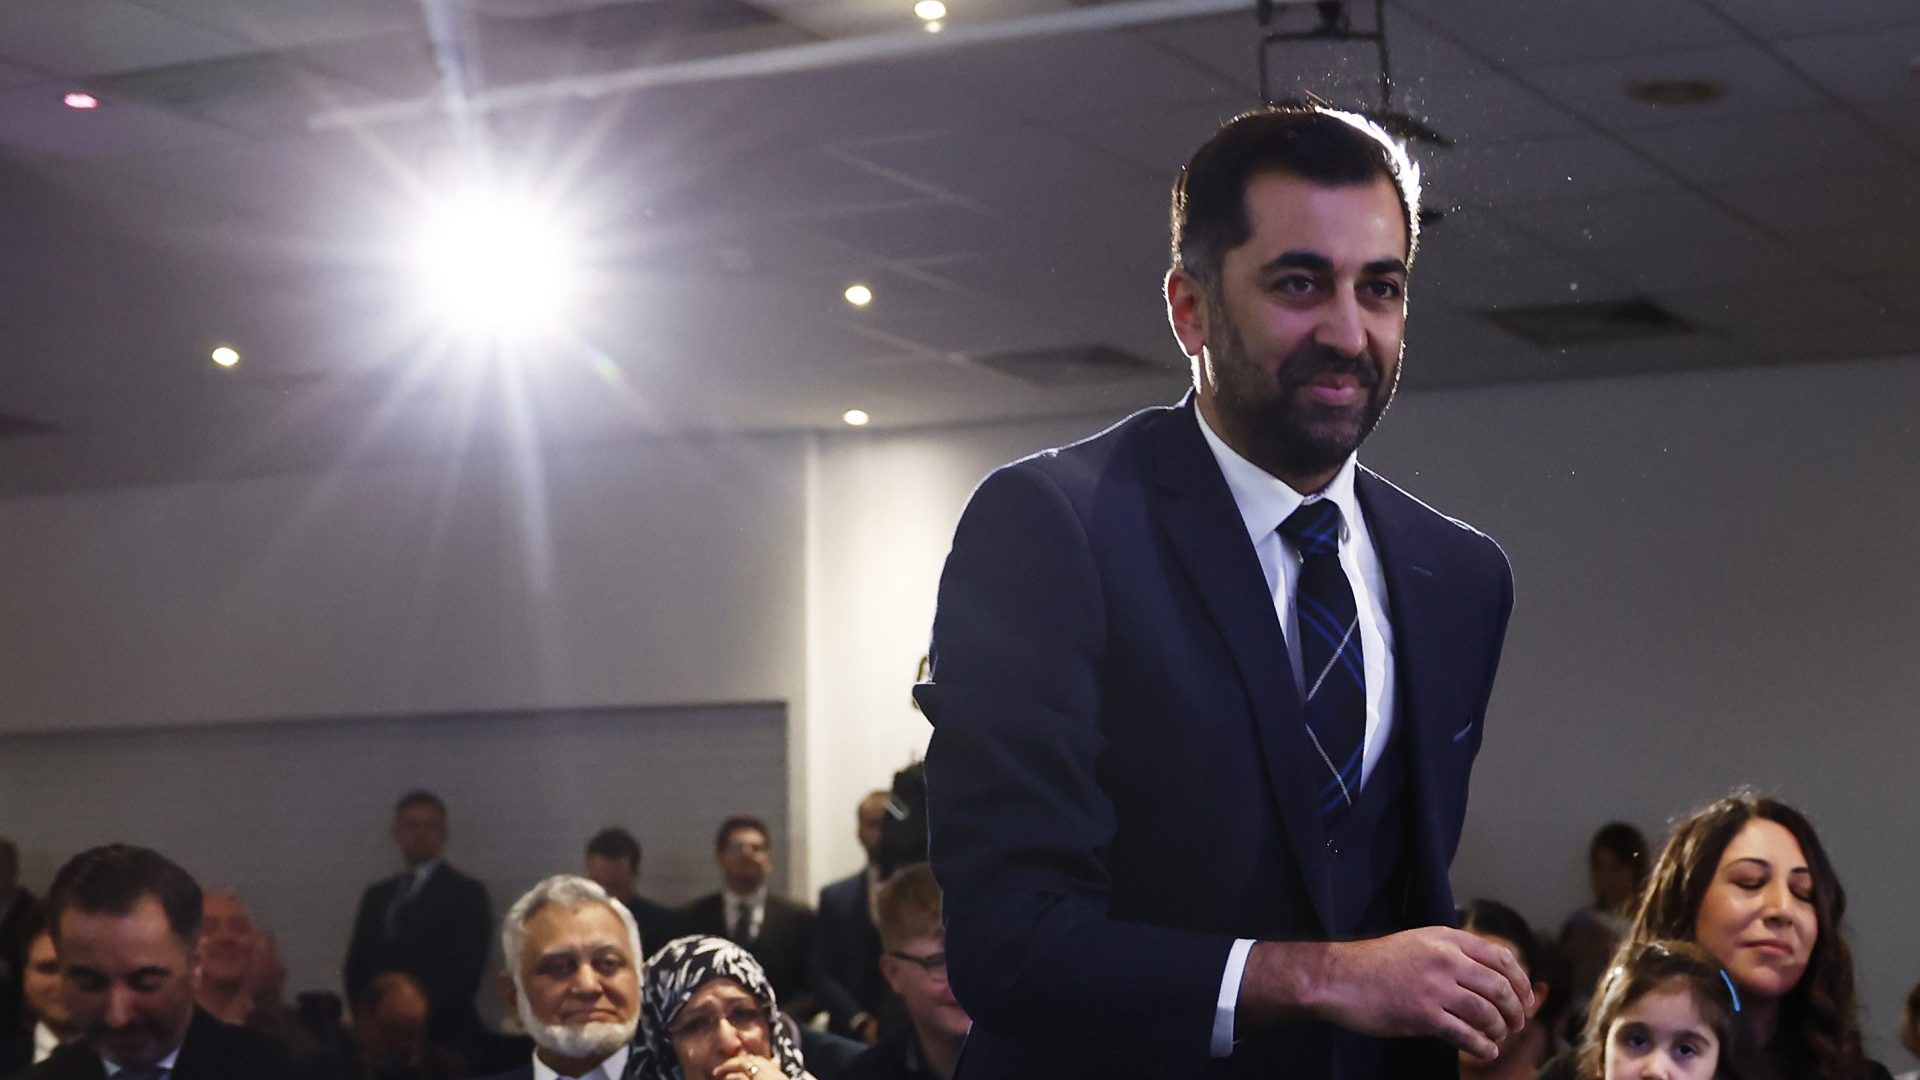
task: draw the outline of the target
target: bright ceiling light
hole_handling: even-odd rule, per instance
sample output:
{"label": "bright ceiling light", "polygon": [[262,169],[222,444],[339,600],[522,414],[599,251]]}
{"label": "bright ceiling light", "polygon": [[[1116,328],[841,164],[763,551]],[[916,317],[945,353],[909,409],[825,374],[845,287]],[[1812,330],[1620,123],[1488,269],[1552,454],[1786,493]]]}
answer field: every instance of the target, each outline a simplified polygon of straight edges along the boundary
{"label": "bright ceiling light", "polygon": [[948,15],[948,9],[943,0],[918,0],[913,9],[915,15],[924,21],[931,22],[943,19]]}
{"label": "bright ceiling light", "polygon": [[844,413],[842,419],[847,425],[857,427],[866,426],[870,421],[870,416],[866,411],[859,409],[850,409]]}
{"label": "bright ceiling light", "polygon": [[99,104],[98,99],[90,94],[82,92],[69,92],[63,96],[63,103],[70,108],[78,110],[91,110],[97,108]]}
{"label": "bright ceiling light", "polygon": [[435,319],[467,337],[511,337],[555,327],[563,318],[580,285],[581,273],[572,231],[561,217],[529,195],[501,190],[473,189],[431,207],[414,242],[413,265],[424,302]]}
{"label": "bright ceiling light", "polygon": [[929,33],[940,33],[944,28],[944,24],[938,20],[931,20],[923,23],[924,30]]}
{"label": "bright ceiling light", "polygon": [[844,293],[844,297],[848,303],[856,307],[864,307],[870,304],[874,297],[872,290],[864,284],[856,283],[847,287]]}
{"label": "bright ceiling light", "polygon": [[211,350],[210,359],[216,364],[223,368],[231,368],[238,364],[241,358],[239,353],[235,349],[224,345]]}

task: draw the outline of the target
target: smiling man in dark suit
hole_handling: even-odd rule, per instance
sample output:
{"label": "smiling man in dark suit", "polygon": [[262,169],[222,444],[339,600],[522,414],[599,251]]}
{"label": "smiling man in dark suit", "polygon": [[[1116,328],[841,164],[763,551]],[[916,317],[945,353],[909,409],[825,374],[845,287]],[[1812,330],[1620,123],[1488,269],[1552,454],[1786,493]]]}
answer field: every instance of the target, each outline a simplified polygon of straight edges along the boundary
{"label": "smiling man in dark suit", "polygon": [[429,791],[413,791],[396,803],[392,835],[407,868],[401,874],[372,883],[364,892],[357,911],[345,965],[345,983],[349,1001],[357,1001],[373,977],[385,971],[404,971],[416,977],[428,992],[430,1038],[461,1050],[482,1032],[473,1001],[487,962],[491,924],[489,901],[483,884],[448,865],[441,855],[448,836],[446,804]]}
{"label": "smiling man in dark suit", "polygon": [[976,1023],[958,1074],[964,1078],[1293,1076],[1355,1080],[1454,1075],[1457,1046],[1485,1056],[1522,1017],[1531,989],[1511,956],[1453,928],[1448,874],[1513,596],[1507,559],[1488,537],[1423,505],[1354,460],[1397,386],[1418,217],[1417,177],[1402,148],[1361,117],[1304,107],[1258,111],[1223,126],[1175,181],[1167,315],[1193,371],[1194,390],[1178,405],[1139,413],[1099,436],[1000,468],[976,490],[960,522],[940,586],[931,677],[916,693],[934,728],[927,764],[932,862],[944,891],[952,986]]}
{"label": "smiling man in dark suit", "polygon": [[222,1080],[292,1076],[293,1064],[284,1045],[265,1034],[223,1023],[194,1005],[194,974],[198,964],[202,900],[199,886],[184,870],[150,849],[110,844],[81,853],[61,868],[49,893],[49,921],[62,966],[66,1004],[81,1036],[23,1075],[30,1080],[104,1080],[110,1073],[121,1080]]}

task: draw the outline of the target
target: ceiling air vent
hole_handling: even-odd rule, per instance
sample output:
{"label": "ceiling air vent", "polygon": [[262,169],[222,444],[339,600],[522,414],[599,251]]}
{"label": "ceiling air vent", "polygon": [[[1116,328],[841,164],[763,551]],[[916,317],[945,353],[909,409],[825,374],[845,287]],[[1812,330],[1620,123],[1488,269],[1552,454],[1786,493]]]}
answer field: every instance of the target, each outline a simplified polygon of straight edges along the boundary
{"label": "ceiling air vent", "polygon": [[1165,376],[1170,371],[1167,367],[1113,347],[1104,345],[1086,345],[1046,349],[988,354],[975,357],[975,363],[1042,387],[1062,387],[1108,383],[1132,378]]}
{"label": "ceiling air vent", "polygon": [[1553,347],[1584,345],[1686,335],[1697,332],[1694,326],[1648,298],[1638,297],[1620,300],[1583,302],[1508,308],[1482,312],[1481,317],[1535,345]]}

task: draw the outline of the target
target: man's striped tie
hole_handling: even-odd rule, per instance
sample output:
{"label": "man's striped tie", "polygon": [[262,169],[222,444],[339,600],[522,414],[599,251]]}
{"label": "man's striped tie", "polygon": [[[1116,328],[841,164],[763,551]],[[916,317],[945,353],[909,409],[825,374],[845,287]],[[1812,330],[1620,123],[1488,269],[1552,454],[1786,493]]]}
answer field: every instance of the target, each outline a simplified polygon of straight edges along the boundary
{"label": "man's striped tie", "polygon": [[1279,528],[1280,535],[1295,549],[1301,560],[1295,602],[1303,676],[1304,719],[1321,764],[1317,801],[1324,825],[1329,831],[1343,818],[1359,795],[1366,712],[1364,664],[1353,589],[1337,557],[1343,521],[1339,507],[1330,499],[1320,499],[1302,504]]}

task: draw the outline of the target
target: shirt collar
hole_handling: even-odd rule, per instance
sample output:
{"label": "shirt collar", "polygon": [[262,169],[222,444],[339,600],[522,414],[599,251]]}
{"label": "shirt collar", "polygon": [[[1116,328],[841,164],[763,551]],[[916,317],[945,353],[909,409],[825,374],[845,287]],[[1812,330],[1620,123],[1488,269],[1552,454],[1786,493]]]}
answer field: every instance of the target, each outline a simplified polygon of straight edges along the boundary
{"label": "shirt collar", "polygon": [[442,864],[443,860],[439,858],[432,858],[406,872],[412,879],[416,886],[423,885],[435,870]]}
{"label": "shirt collar", "polygon": [[593,1069],[577,1078],[566,1078],[546,1064],[539,1056],[537,1050],[533,1056],[533,1080],[603,1080],[619,1080],[623,1072],[630,1050],[629,1046],[623,1046]]}
{"label": "shirt collar", "polygon": [[1219,465],[1251,540],[1256,544],[1275,531],[1302,503],[1323,498],[1332,500],[1342,513],[1342,541],[1351,533],[1351,522],[1358,520],[1359,509],[1355,492],[1356,455],[1349,454],[1332,479],[1320,492],[1303,496],[1286,483],[1240,455],[1213,430],[1196,404],[1194,413],[1202,435]]}
{"label": "shirt collar", "polygon": [[34,1039],[35,1059],[36,1064],[50,1054],[61,1045],[60,1038],[43,1022],[36,1022],[33,1035]]}
{"label": "shirt collar", "polygon": [[[170,1072],[174,1069],[176,1060],[180,1051],[180,1047],[175,1047],[172,1051],[150,1067],[166,1070]],[[101,1054],[101,1058],[107,1077],[113,1077],[124,1071],[124,1067],[116,1064],[107,1059],[105,1055]]]}

